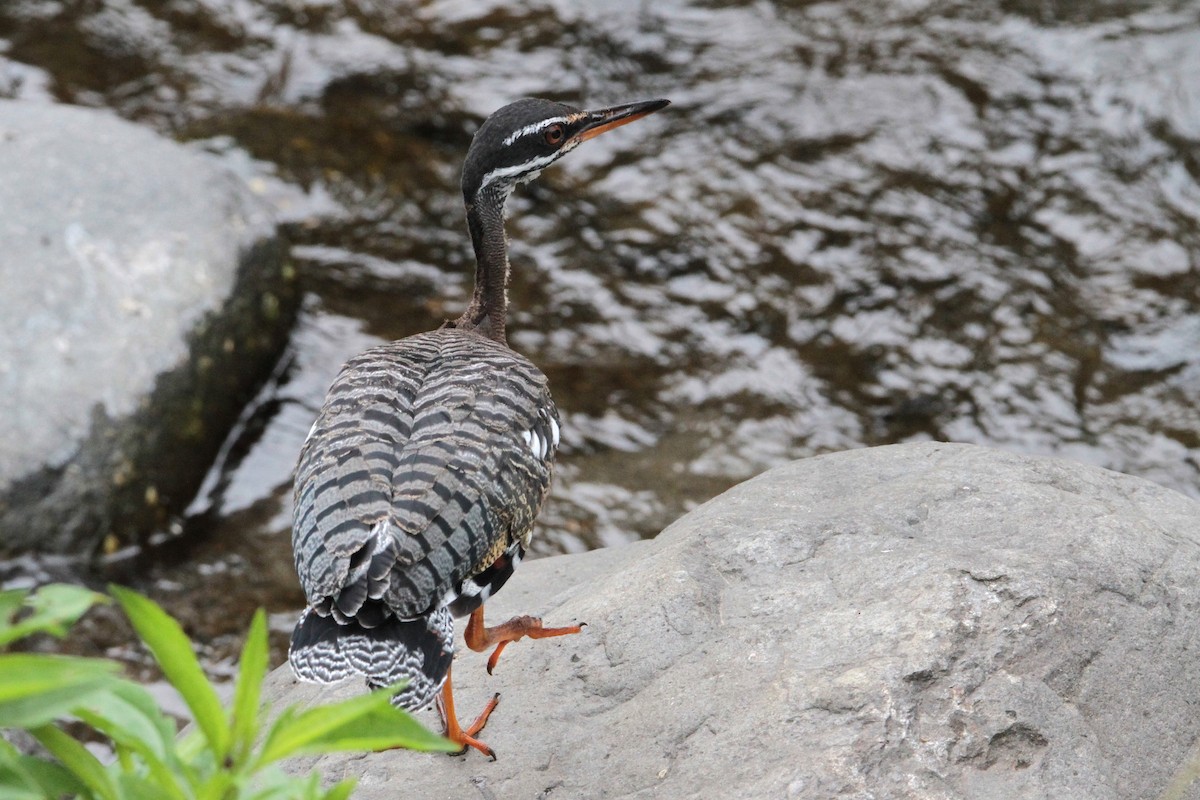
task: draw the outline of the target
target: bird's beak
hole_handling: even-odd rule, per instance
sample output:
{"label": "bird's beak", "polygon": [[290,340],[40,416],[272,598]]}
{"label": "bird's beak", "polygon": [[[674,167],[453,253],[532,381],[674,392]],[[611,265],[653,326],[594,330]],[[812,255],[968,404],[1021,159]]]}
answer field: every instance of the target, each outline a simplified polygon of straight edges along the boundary
{"label": "bird's beak", "polygon": [[582,112],[581,116],[583,123],[579,130],[571,137],[575,144],[588,140],[605,132],[642,118],[669,105],[670,101],[665,99],[643,101],[596,110]]}

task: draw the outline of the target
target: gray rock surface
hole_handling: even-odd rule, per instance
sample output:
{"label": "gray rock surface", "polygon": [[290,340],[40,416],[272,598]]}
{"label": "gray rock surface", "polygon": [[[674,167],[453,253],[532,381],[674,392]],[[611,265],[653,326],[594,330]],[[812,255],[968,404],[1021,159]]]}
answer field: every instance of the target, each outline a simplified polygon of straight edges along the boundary
{"label": "gray rock surface", "polygon": [[0,414],[0,553],[29,549],[86,554],[110,535],[109,546],[129,541],[190,499],[225,431],[280,350],[294,305],[295,290],[286,276],[272,220],[264,205],[214,160],[105,112],[45,103],[0,101]]}
{"label": "gray rock surface", "polygon": [[[454,667],[460,713],[469,718],[494,690],[504,695],[483,737],[499,754],[494,764],[473,752],[459,758],[403,752],[301,759],[294,767],[362,777],[357,798],[882,798],[1111,800],[1155,797],[1168,784],[1200,733],[1200,503],[1143,480],[1083,465],[962,445],[923,443],[842,452],[787,464],[736,487],[681,518],[650,543],[528,563],[487,607],[491,622],[515,612],[542,613],[550,623],[589,622],[581,636],[511,645],[490,678],[479,654],[462,654]],[[321,688],[295,684],[285,666],[270,677],[270,699],[277,703],[334,699],[362,691],[357,682]]]}

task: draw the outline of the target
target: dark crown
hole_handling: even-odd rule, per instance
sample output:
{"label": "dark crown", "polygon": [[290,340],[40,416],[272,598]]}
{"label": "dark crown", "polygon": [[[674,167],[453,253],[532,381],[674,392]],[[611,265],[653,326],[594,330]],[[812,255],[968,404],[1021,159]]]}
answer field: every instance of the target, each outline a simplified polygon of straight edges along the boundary
{"label": "dark crown", "polygon": [[[495,190],[507,195],[516,184],[532,179],[544,168],[569,151],[574,145],[567,146],[571,122],[583,119],[583,113],[572,106],[544,99],[526,98],[503,107],[489,116],[474,136],[465,161],[462,176],[462,191],[467,205],[473,205],[481,190]],[[547,130],[554,125],[562,125],[562,133],[555,136],[556,130]]]}

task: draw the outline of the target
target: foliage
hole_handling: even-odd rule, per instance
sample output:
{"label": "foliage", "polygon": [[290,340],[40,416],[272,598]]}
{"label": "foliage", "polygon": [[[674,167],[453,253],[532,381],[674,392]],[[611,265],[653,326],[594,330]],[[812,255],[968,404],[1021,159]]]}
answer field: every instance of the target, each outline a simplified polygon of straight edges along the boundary
{"label": "foliage", "polygon": [[[272,720],[260,703],[262,683],[268,668],[267,624],[263,611],[255,613],[242,653],[231,707],[224,708],[213,685],[206,678],[180,625],[151,600],[124,588],[109,589],[168,680],[181,695],[197,724],[181,737],[146,688],[119,675],[119,664],[108,660],[33,653],[0,653],[0,730],[26,730],[52,757],[26,756],[6,739],[0,739],[0,800],[37,800],[71,795],[88,800],[345,800],[354,788],[352,779],[323,790],[318,774],[299,777],[284,773],[278,762],[293,756],[352,750],[412,749],[452,751],[457,746],[423,728],[412,716],[391,706],[389,697],[401,687],[365,694],[344,702],[305,709],[287,708]],[[0,649],[35,632],[61,636],[92,604],[111,601],[103,595],[68,585],[50,585],[32,593],[22,590],[0,591]],[[59,725],[65,721],[80,721],[104,738],[115,755],[107,764]]]}

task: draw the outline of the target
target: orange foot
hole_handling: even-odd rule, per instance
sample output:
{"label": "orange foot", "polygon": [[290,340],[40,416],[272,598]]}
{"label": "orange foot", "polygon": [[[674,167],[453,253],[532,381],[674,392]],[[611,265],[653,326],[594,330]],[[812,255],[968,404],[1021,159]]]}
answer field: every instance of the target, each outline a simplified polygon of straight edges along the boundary
{"label": "orange foot", "polygon": [[448,670],[446,679],[443,685],[442,693],[438,699],[438,708],[442,715],[446,730],[445,734],[446,738],[463,746],[458,755],[465,753],[468,747],[473,747],[495,762],[496,758],[494,750],[475,737],[485,726],[492,711],[497,707],[500,696],[497,692],[468,728],[464,730],[458,722],[454,704],[450,671]]}
{"label": "orange foot", "polygon": [[481,652],[494,645],[495,649],[489,658],[487,664],[488,675],[492,674],[501,653],[508,644],[525,637],[536,639],[580,633],[584,625],[578,625],[550,628],[543,627],[543,622],[539,617],[525,616],[515,617],[497,626],[485,627],[483,619],[483,606],[471,613],[465,632],[465,640],[468,647],[477,652]]}

